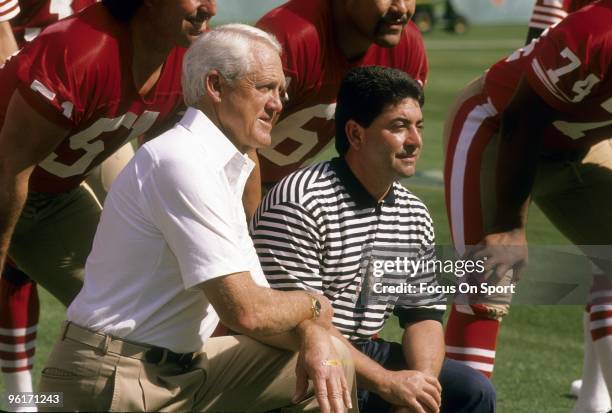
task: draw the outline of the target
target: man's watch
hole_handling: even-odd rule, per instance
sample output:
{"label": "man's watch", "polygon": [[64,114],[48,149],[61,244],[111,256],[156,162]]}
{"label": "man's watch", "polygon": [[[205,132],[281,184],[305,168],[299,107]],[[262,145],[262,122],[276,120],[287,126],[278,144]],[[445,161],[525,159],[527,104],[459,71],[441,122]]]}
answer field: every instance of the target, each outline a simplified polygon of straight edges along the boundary
{"label": "man's watch", "polygon": [[308,294],[311,300],[311,304],[312,318],[310,319],[314,320],[318,319],[321,313],[321,309],[322,309],[321,305],[318,299],[314,296],[310,294]]}

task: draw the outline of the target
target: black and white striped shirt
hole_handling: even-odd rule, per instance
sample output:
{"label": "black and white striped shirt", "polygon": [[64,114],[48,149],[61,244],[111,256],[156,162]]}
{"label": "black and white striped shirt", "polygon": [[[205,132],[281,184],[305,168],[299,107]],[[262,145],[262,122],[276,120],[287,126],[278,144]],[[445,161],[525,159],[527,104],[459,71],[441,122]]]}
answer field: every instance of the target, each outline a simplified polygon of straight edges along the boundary
{"label": "black and white striped shirt", "polygon": [[373,276],[375,267],[379,276],[381,272],[380,263],[405,257],[415,260],[434,259],[434,230],[428,210],[420,200],[396,181],[382,202],[375,201],[353,174],[343,159],[337,158],[295,172],[287,176],[268,192],[251,222],[251,233],[264,272],[271,286],[281,290],[303,289],[326,295],[334,307],[334,324],[350,341],[365,341],[380,331],[391,313],[398,315],[401,324],[428,319],[440,320],[445,307],[443,294],[420,293],[404,294],[376,294],[372,292],[373,283],[382,281],[384,285],[408,281],[412,284],[437,284],[434,272],[420,271],[410,274],[395,270],[385,271],[382,277]]}

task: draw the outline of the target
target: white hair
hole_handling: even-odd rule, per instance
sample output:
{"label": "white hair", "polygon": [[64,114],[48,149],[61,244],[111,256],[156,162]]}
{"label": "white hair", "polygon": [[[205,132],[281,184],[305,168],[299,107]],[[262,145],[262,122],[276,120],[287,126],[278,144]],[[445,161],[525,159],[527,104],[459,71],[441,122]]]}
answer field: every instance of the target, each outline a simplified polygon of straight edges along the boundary
{"label": "white hair", "polygon": [[271,34],[249,25],[234,23],[219,26],[212,30],[201,35],[189,48],[184,57],[182,73],[182,87],[186,106],[196,106],[205,93],[204,88],[204,81],[207,74],[212,70],[217,70],[228,82],[232,83],[248,74],[251,67],[254,52],[257,46],[263,43],[271,48],[280,55],[282,51],[281,46],[275,37]]}

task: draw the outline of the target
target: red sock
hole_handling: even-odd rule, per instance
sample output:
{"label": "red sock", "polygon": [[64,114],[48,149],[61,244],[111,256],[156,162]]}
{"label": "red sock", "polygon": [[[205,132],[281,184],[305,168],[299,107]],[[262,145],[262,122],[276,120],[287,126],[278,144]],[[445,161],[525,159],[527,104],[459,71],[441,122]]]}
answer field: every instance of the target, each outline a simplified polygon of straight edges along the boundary
{"label": "red sock", "polygon": [[480,305],[462,306],[458,309],[457,305],[453,305],[446,329],[445,339],[446,343],[446,356],[450,358],[461,362],[483,373],[486,377],[490,378],[493,371],[497,338],[500,321],[486,317],[486,310]]}
{"label": "red sock", "polygon": [[26,275],[8,262],[0,280],[0,364],[2,373],[13,373],[21,371],[31,370],[33,366],[37,328],[39,316],[39,301],[35,282],[31,281]]}

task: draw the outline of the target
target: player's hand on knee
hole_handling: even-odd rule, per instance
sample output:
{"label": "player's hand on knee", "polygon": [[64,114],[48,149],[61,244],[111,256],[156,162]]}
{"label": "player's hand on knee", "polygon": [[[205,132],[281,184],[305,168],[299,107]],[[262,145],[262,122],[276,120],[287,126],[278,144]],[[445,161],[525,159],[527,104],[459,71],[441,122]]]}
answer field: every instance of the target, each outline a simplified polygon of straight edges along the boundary
{"label": "player's hand on knee", "polygon": [[296,391],[292,401],[297,402],[303,398],[307,390],[309,379],[313,381],[315,395],[322,413],[342,413],[352,407],[349,387],[344,374],[343,364],[351,361],[339,359],[327,330],[313,322],[308,321],[308,327],[302,329],[301,336],[302,340],[296,368],[297,381]]}
{"label": "player's hand on knee", "polygon": [[512,279],[518,282],[528,262],[528,250],[525,229],[519,228],[513,230],[488,234],[479,245],[473,256],[473,260],[484,260],[484,278],[491,283],[503,279],[507,272],[513,270]]}
{"label": "player's hand on knee", "polygon": [[401,371],[388,371],[387,383],[387,387],[381,392],[380,396],[393,405],[398,407],[404,407],[409,410],[399,410],[400,412],[429,413],[439,413],[441,402],[441,393],[442,389],[440,384],[436,377],[418,371],[410,370],[403,370]]}

